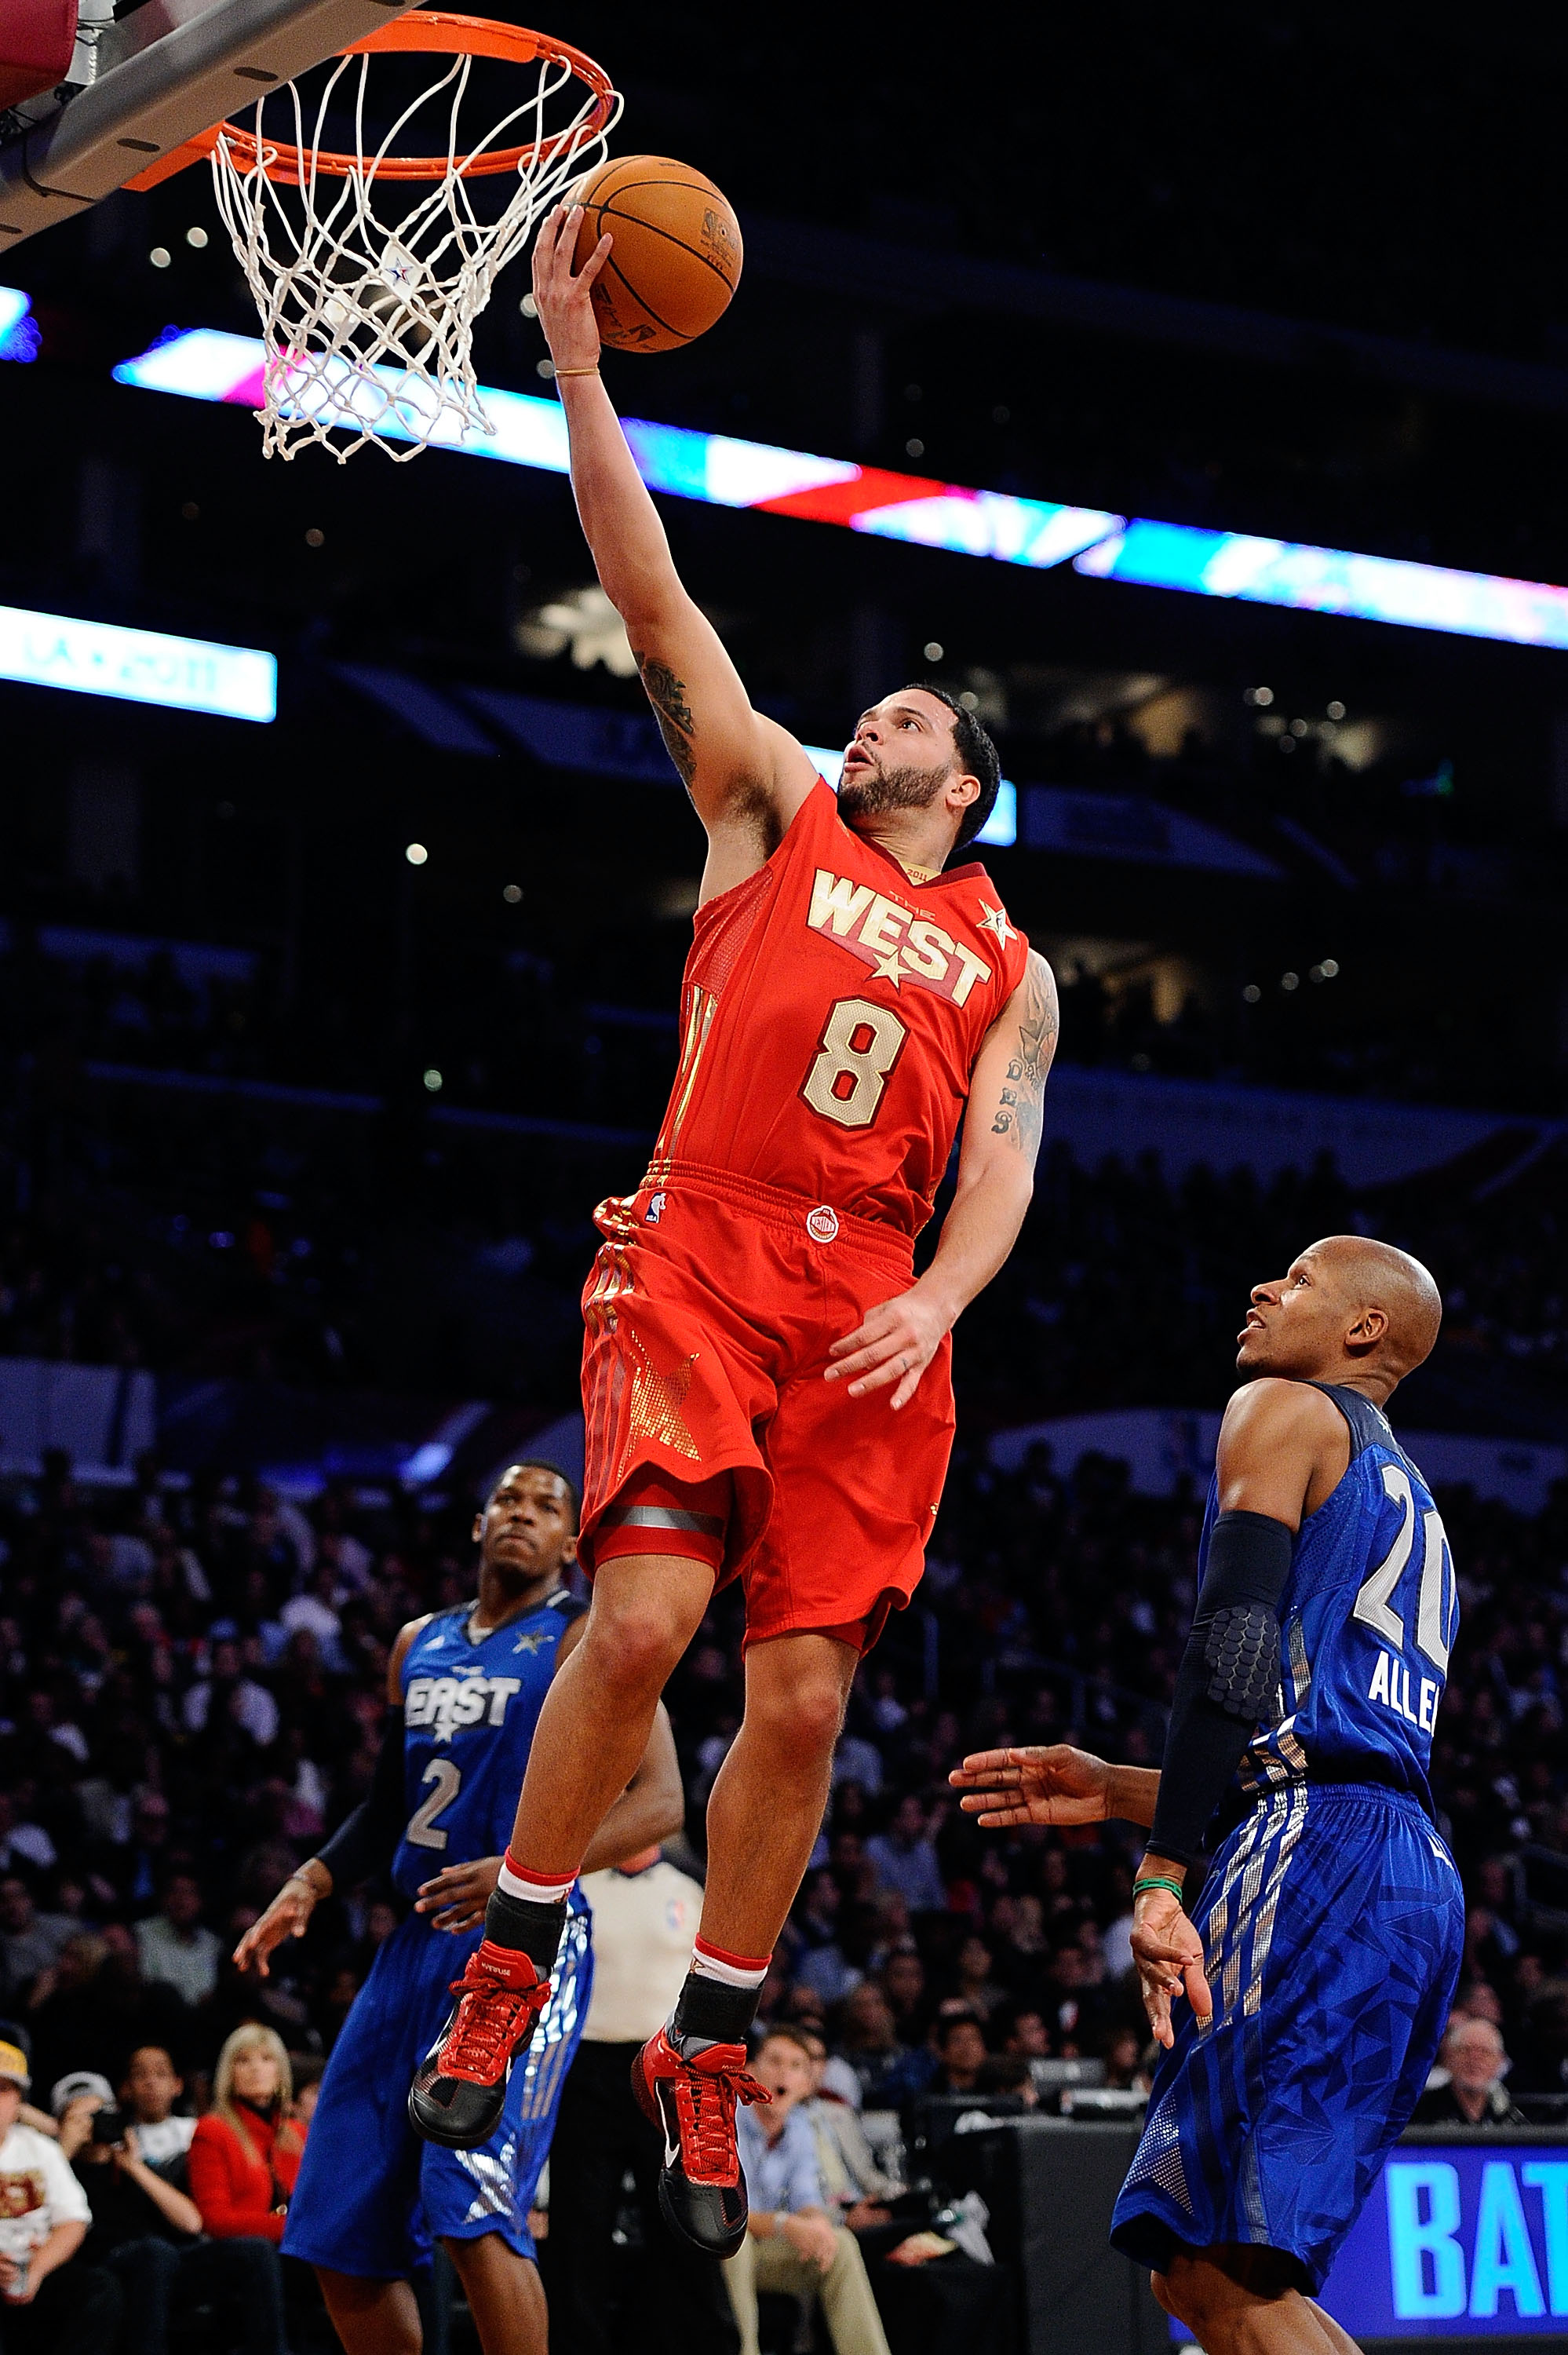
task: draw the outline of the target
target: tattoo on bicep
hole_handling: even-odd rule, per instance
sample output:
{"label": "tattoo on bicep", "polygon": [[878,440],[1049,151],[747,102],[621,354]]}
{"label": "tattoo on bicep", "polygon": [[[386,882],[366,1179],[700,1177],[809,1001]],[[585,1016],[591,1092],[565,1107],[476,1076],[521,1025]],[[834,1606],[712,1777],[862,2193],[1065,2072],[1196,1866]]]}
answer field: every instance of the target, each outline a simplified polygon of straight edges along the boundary
{"label": "tattoo on bicep", "polygon": [[664,742],[684,785],[690,789],[696,766],[693,741],[695,730],[694,718],[687,699],[687,686],[662,662],[634,651],[635,658]]}
{"label": "tattoo on bicep", "polygon": [[1006,1083],[1001,1092],[1001,1106],[993,1122],[992,1133],[1010,1136],[1015,1146],[1033,1159],[1038,1152],[1043,1124],[1043,1101],[1045,1081],[1054,1050],[1059,1026],[1059,1014],[1054,979],[1044,960],[1032,952],[1026,971],[1024,1006],[1019,1020],[1017,1040],[1006,1068]]}

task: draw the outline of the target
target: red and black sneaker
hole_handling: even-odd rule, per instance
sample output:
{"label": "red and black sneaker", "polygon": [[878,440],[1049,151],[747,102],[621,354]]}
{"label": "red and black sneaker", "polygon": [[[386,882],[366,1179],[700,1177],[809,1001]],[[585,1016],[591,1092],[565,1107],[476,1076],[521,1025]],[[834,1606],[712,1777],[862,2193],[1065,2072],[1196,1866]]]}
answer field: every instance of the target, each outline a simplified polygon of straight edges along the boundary
{"label": "red and black sneaker", "polygon": [[746,2047],[739,2043],[712,2043],[688,2059],[671,2042],[666,2027],[646,2043],[631,2065],[632,2089],[641,2107],[663,2136],[664,2152],[658,2190],[661,2211],[669,2227],[703,2253],[722,2259],[735,2255],[745,2239],[749,2208],[734,2126],[736,2104],[767,2104],[771,2097],[746,2070]]}
{"label": "red and black sneaker", "polygon": [[550,1982],[523,1951],[499,1947],[485,1939],[471,1956],[461,1978],[450,1985],[457,2000],[438,2039],[412,2080],[407,2111],[413,2128],[425,2139],[453,2148],[471,2148],[489,2139],[500,2120],[514,2054],[528,2043],[550,1994]]}

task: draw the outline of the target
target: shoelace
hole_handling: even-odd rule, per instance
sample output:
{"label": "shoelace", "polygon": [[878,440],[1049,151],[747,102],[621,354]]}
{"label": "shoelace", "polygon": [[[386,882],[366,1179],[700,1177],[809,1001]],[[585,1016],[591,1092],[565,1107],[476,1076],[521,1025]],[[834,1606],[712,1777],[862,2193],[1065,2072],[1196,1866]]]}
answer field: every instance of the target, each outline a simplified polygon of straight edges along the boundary
{"label": "shoelace", "polygon": [[683,2073],[674,2083],[683,2168],[693,2179],[726,2182],[737,2176],[738,2158],[734,2124],[736,2105],[770,2104],[771,2097],[749,2073],[736,2072]]}
{"label": "shoelace", "polygon": [[540,2009],[541,1998],[547,1995],[548,1981],[539,1981],[526,1990],[514,1988],[484,1974],[474,1979],[468,1971],[450,1987],[461,1999],[443,2056],[443,2064],[452,2072],[489,2071],[514,2044],[519,2018]]}

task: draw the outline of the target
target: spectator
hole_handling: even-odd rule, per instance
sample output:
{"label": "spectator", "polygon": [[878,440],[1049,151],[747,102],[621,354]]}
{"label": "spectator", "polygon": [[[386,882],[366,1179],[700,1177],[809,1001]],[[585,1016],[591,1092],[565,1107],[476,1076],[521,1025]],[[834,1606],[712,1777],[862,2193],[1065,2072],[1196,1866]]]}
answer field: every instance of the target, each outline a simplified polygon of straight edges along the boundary
{"label": "spectator", "polygon": [[853,1990],[842,2009],[842,2030],[837,2058],[852,2071],[860,2084],[863,2108],[899,2108],[925,2089],[935,2069],[935,2056],[926,2048],[912,2049],[899,2040],[893,2012],[885,1996],[876,1982],[866,1980]]}
{"label": "spectator", "polygon": [[218,2239],[256,2236],[276,2244],[281,2240],[289,2197],[297,2178],[304,2136],[287,2114],[293,2092],[288,2054],[275,2030],[252,2023],[236,2030],[225,2042],[215,2074],[212,2110],[197,2122],[188,2158],[190,2189],[207,2232]]}
{"label": "spectator", "polygon": [[1018,2054],[1003,2053],[988,2056],[978,2072],[975,2083],[975,2092],[982,2100],[994,2096],[1019,2101],[1027,2111],[1038,2107],[1039,2096],[1027,2059]]}
{"label": "spectator", "polygon": [[810,2125],[800,2107],[809,2094],[811,2062],[800,2035],[780,2028],[766,2037],[756,2056],[755,2073],[770,2097],[765,2109],[743,2108],[736,2116],[737,2136],[750,2208],[747,2239],[725,2269],[741,2337],[742,2355],[758,2355],[758,2294],[779,2291],[810,2304],[820,2299],[835,2355],[888,2355],[887,2344],[858,2245],[852,2233],[830,2219]]}
{"label": "spectator", "polygon": [[195,2117],[175,2115],[174,2106],[185,2090],[168,2051],[154,2044],[135,2049],[130,2056],[121,2098],[135,2127],[141,2154],[151,2166],[162,2168],[176,2179],[173,2170],[178,2166],[181,2176],[196,2128]]}
{"label": "spectator", "polygon": [[1002,2036],[1003,2051],[1010,2054],[1017,2054],[1031,2062],[1050,2057],[1051,2043],[1044,2015],[1036,2005],[1024,2003],[1019,2005],[1007,2019]]}
{"label": "spectator", "polygon": [[983,2028],[975,2014],[962,2010],[945,2011],[938,2021],[935,2038],[938,2066],[928,2088],[934,2094],[969,2094],[974,2090],[988,2055]]}
{"label": "spectator", "polygon": [[876,1887],[901,1895],[911,1913],[941,1911],[947,1904],[947,1891],[928,1827],[925,1806],[917,1794],[906,1793],[898,1802],[888,1829],[867,1841],[865,1853],[874,1869]]}
{"label": "spectator", "polygon": [[91,2218],[90,2207],[57,2140],[17,2120],[31,2079],[25,2030],[8,2022],[0,2022],[0,2328],[8,2355],[101,2355],[114,2345],[122,2313],[122,2288],[111,2274],[78,2257]]}
{"label": "spectator", "polygon": [[281,1720],[278,1703],[267,1688],[243,1672],[241,1653],[238,1641],[232,1637],[213,1643],[211,1674],[194,1682],[185,1694],[183,1712],[185,1724],[194,1734],[203,1732],[209,1724],[230,1723],[242,1729],[260,1751],[270,1749],[278,1735]]}
{"label": "spectator", "polygon": [[193,1873],[175,1868],[165,1881],[162,1912],[135,1923],[135,1939],[143,1979],[171,1986],[185,2004],[193,2008],[207,2000],[217,1988],[221,1949],[215,1934],[202,1924],[203,1898],[199,1884]]}
{"label": "spectator", "polygon": [[882,1791],[884,1779],[884,1761],[874,1741],[846,1730],[834,1749],[831,1780],[835,1787],[852,1782],[862,1793],[874,1797]]}
{"label": "spectator", "polygon": [[0,1872],[9,1874],[22,1867],[43,1874],[52,1870],[58,1860],[55,1846],[44,1828],[27,1818],[25,1811],[18,1813],[13,1794],[0,1790]]}
{"label": "spectator", "polygon": [[93,2221],[83,2254],[107,2266],[122,2284],[126,2303],[121,2355],[166,2355],[170,2322],[209,2305],[220,2310],[242,2355],[285,2355],[280,2270],[274,2250],[262,2239],[202,2240],[202,2216],[192,2200],[148,2160],[133,2121],[113,2107],[108,2085],[79,2072],[55,2086],[50,2103],[59,2122],[60,2151],[71,2163],[91,2207]]}
{"label": "spectator", "polygon": [[959,1999],[985,2021],[1006,2002],[1006,1991],[992,1975],[993,1959],[991,1948],[980,1935],[972,1934],[964,1939],[957,1958],[954,1990]]}
{"label": "spectator", "polygon": [[918,1951],[911,1945],[898,1949],[889,1955],[881,1973],[881,1982],[903,2042],[914,2046],[922,2042],[926,2030],[927,1988],[925,1966]]}
{"label": "spectator", "polygon": [[64,1943],[76,1925],[64,1915],[38,1913],[28,1884],[18,1875],[11,1874],[0,1881],[0,1997],[20,2003],[37,1976],[54,1964]]}
{"label": "spectator", "polygon": [[76,1934],[66,1942],[56,1967],[35,1982],[32,2020],[40,2077],[53,2082],[73,2066],[91,2068],[112,2083],[122,2075],[130,2054],[138,2045],[154,2042],[177,2050],[186,2024],[185,2008],[171,1987],[146,1985],[142,1979],[134,1938],[124,1923],[108,1923],[98,1933]]}
{"label": "spectator", "polygon": [[804,2027],[796,2032],[809,2062],[807,2090],[800,2106],[811,2128],[819,2170],[831,2216],[854,2232],[886,2224],[890,2220],[889,2202],[899,2196],[902,2187],[879,2167],[854,2107],[842,2100],[830,2097],[824,2089],[829,2065],[827,2046],[820,2031]]}
{"label": "spectator", "polygon": [[325,2064],[323,2061],[314,2055],[291,2055],[291,2067],[293,2083],[293,2097],[290,2113],[302,2133],[307,2134],[315,2110]]}
{"label": "spectator", "polygon": [[1450,2019],[1439,2051],[1440,2070],[1447,2074],[1446,2083],[1429,2086],[1417,2102],[1412,2123],[1421,2125],[1460,2123],[1471,2127],[1523,2126],[1529,2122],[1509,2097],[1502,2081],[1510,2066],[1502,2035],[1489,2020],[1457,2013]]}
{"label": "spectator", "polygon": [[1152,2078],[1146,2063],[1146,2040],[1131,2027],[1114,2029],[1107,2039],[1105,2053],[1106,2073],[1104,2083],[1107,2088],[1149,2094]]}
{"label": "spectator", "polygon": [[713,2263],[669,2231],[659,2213],[657,2190],[663,2142],[630,2093],[630,2064],[646,2039],[664,2024],[683,1981],[702,1907],[702,1889],[654,1847],[613,1869],[586,1875],[582,1887],[593,1910],[594,1983],[581,2044],[567,2078],[550,2156],[550,2232],[540,2246],[541,2266],[557,2342],[587,2355],[608,2355],[617,2341],[609,2305],[615,2230],[627,2171],[632,2178],[650,2267],[649,2297],[638,2316],[638,2344],[676,2355],[729,2355],[736,2344],[735,2321]]}

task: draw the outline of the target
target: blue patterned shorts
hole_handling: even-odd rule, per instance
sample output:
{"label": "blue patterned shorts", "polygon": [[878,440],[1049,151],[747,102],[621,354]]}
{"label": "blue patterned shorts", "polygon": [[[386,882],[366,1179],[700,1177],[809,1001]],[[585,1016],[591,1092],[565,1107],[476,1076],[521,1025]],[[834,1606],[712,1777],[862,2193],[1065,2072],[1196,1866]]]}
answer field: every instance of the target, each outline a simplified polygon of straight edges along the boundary
{"label": "blue patterned shorts", "polygon": [[1200,2030],[1186,2002],[1178,2003],[1176,2044],[1158,2068],[1143,2137],[1113,2213],[1112,2240],[1126,2254],[1163,2272],[1178,2249],[1236,2243],[1274,2247],[1298,2259],[1312,2289],[1320,2285],[1425,2085],[1445,2024],[1463,1949],[1464,1902],[1457,1873],[1446,1847],[1415,1801],[1373,1785],[1302,1784],[1270,1793],[1220,1847],[1196,1913],[1214,2003],[1213,2021]]}
{"label": "blue patterned shorts", "polygon": [[432,2237],[466,2239],[497,2232],[524,2258],[535,2255],[527,2218],[552,2137],[565,2077],[580,2039],[592,1983],[591,1915],[574,1893],[550,1998],[527,2051],[514,2062],[501,2123],[491,2140],[472,2150],[450,2150],[421,2141],[408,2124],[406,2106],[410,2078],[442,2027],[451,2002],[448,1984],[461,1976],[483,1931],[457,1935],[433,1931],[420,1916],[409,1915],[384,1945],[334,2047],[312,2121],[281,2244],[283,2253],[338,2273],[375,2279],[398,2278],[430,2262]]}

